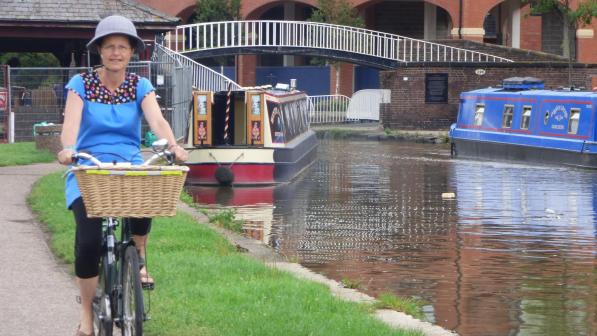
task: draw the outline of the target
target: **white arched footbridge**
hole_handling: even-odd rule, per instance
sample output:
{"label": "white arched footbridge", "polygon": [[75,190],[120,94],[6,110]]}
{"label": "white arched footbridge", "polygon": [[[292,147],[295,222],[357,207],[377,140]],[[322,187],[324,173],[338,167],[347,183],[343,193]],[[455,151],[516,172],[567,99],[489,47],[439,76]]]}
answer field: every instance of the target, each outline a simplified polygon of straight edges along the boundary
{"label": "white arched footbridge", "polygon": [[423,62],[478,63],[511,62],[513,60],[489,54],[407,37],[360,28],[304,21],[235,21],[200,23],[178,26],[174,32],[167,33],[163,41],[165,47],[194,59],[237,54],[258,54],[265,53],[306,55],[330,58],[385,69],[395,68],[401,63]]}

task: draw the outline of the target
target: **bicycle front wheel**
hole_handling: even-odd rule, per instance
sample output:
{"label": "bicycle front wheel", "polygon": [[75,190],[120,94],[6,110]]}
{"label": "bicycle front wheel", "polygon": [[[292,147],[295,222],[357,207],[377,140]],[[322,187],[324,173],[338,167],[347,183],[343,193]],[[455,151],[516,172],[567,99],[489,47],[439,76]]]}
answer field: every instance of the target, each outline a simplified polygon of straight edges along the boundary
{"label": "bicycle front wheel", "polygon": [[92,303],[94,319],[94,331],[96,336],[112,336],[113,322],[112,317],[111,292],[112,284],[111,269],[106,260],[107,256],[104,256],[100,263],[99,283]]}
{"label": "bicycle front wheel", "polygon": [[122,307],[122,323],[121,327],[123,336],[141,336],[143,333],[144,308],[143,303],[143,296],[139,271],[140,271],[138,255],[137,251],[134,246],[128,246],[125,251],[122,269],[123,280]]}

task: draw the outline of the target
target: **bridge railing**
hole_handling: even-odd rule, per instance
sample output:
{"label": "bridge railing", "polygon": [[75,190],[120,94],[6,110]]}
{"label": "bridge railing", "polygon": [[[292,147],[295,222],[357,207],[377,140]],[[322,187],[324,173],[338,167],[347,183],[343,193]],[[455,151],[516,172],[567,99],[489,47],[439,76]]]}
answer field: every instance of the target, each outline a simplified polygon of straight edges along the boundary
{"label": "bridge railing", "polygon": [[351,98],[343,95],[317,95],[315,96],[308,96],[311,102],[310,121],[311,124],[319,124],[342,123],[347,121],[347,111]]}
{"label": "bridge railing", "polygon": [[156,47],[155,54],[158,59],[163,59],[174,60],[182,66],[187,68],[192,74],[192,86],[200,90],[213,91],[220,91],[228,89],[228,82],[232,83],[232,90],[238,90],[242,87],[227,77],[183,55],[157,43],[156,42],[155,49]]}
{"label": "bridge railing", "polygon": [[287,21],[265,20],[263,21],[238,21],[199,23],[179,26],[172,32],[167,33],[165,40],[165,46],[172,50],[182,53],[224,48],[255,47],[295,47],[329,49],[360,54],[403,62],[513,62],[508,59],[489,54],[402,36],[360,28],[304,21]]}

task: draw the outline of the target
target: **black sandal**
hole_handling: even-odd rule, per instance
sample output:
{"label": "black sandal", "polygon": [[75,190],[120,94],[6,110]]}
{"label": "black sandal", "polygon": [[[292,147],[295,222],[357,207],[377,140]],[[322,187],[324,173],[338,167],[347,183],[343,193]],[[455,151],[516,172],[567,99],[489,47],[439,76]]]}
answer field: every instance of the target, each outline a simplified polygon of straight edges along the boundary
{"label": "black sandal", "polygon": [[155,286],[154,280],[149,274],[146,267],[144,258],[140,257],[139,256],[140,274],[141,284],[143,289],[148,290],[153,290]]}

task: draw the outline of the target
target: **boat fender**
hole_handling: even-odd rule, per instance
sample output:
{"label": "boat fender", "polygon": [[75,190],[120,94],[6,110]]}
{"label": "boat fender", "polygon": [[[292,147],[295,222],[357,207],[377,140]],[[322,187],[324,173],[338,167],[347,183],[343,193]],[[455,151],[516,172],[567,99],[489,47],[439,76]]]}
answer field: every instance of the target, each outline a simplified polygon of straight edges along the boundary
{"label": "boat fender", "polygon": [[457,156],[456,146],[455,143],[452,142],[450,148],[450,152],[452,158],[453,156],[453,158]]}
{"label": "boat fender", "polygon": [[226,186],[230,186],[234,180],[234,174],[230,168],[225,166],[221,166],[216,169],[215,174],[214,174],[216,179],[220,184],[221,185]]}

